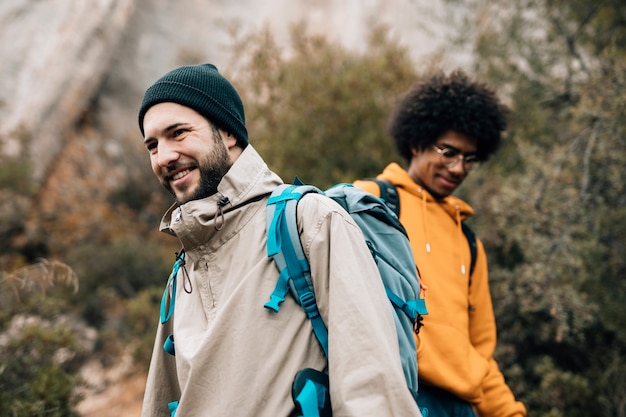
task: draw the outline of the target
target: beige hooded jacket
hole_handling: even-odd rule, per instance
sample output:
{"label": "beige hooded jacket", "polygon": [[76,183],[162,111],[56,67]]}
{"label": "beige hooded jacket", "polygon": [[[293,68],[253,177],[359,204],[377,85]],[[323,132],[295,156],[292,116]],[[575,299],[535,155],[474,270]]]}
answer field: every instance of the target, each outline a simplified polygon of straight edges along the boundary
{"label": "beige hooded jacket", "polygon": [[[325,358],[306,315],[289,295],[276,314],[262,307],[274,289],[278,274],[274,263],[266,254],[266,204],[269,193],[281,183],[280,178],[270,171],[252,146],[248,146],[221,181],[217,195],[170,208],[162,220],[161,230],[178,236],[186,252],[186,265],[178,273],[174,315],[165,325],[159,325],[150,367],[143,408],[143,417],[170,416],[167,403],[179,400],[176,417],[288,417],[294,410],[290,387],[295,373],[302,368],[309,367],[329,372],[333,417],[363,416],[421,416],[406,385],[398,353],[397,338],[389,304],[372,258],[358,228],[347,214],[333,201],[320,195],[306,195],[298,205],[298,219],[303,247],[310,262],[319,309],[329,332],[329,359]],[[169,333],[174,335],[176,355],[172,356],[163,351],[163,344]],[[219,197],[229,198],[222,217],[216,216]]]}

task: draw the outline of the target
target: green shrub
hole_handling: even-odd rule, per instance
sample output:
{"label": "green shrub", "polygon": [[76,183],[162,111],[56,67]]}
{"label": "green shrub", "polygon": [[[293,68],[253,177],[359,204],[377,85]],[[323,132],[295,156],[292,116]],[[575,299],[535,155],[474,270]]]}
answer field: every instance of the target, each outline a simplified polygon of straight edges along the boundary
{"label": "green shrub", "polygon": [[41,416],[60,417],[68,417],[79,416],[73,409],[80,399],[75,390],[82,383],[71,368],[71,359],[81,351],[74,334],[66,325],[57,325],[47,326],[35,318],[32,324],[27,324],[14,335],[0,351],[0,399],[3,415],[19,417],[37,417]]}

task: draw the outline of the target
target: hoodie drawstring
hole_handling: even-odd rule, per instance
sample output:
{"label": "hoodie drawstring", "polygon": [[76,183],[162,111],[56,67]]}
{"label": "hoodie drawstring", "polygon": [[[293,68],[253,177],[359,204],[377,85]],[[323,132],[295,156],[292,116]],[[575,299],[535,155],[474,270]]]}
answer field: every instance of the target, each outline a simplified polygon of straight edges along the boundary
{"label": "hoodie drawstring", "polygon": [[225,223],[223,208],[230,203],[228,197],[221,196],[217,203],[217,211],[216,215],[214,219],[214,224],[215,230],[220,231],[223,227]]}

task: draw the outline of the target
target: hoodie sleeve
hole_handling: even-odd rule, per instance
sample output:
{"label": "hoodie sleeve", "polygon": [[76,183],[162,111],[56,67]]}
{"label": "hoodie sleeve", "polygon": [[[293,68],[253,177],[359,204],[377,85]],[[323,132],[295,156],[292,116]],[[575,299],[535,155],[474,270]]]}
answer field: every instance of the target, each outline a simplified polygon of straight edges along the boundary
{"label": "hoodie sleeve", "polygon": [[488,371],[481,384],[481,397],[475,406],[480,417],[519,417],[526,416],[526,410],[524,405],[516,400],[493,356],[496,344],[496,324],[488,280],[487,263],[486,256],[482,242],[477,240],[478,254],[476,268],[473,275],[469,294],[470,308],[470,334],[471,342],[478,353],[488,360]]}
{"label": "hoodie sleeve", "polygon": [[[311,264],[311,269],[320,312],[328,328],[329,346],[328,362],[333,415],[346,417],[370,415],[385,416],[422,416],[407,386],[400,361],[398,342],[392,315],[392,307],[388,300],[375,263],[359,229],[348,214],[331,200],[317,195],[303,197],[299,205],[299,224],[304,226],[301,238]],[[318,204],[311,204],[309,200],[318,199]],[[316,224],[311,224],[312,219],[317,219]]]}

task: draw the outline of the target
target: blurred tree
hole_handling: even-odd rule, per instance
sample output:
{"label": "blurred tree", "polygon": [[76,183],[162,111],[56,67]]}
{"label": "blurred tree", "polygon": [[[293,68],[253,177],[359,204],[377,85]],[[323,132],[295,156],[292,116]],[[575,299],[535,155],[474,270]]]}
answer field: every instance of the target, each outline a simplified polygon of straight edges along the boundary
{"label": "blurred tree", "polygon": [[154,314],[159,308],[164,288],[161,286],[148,287],[140,291],[136,297],[129,301],[128,306],[128,311],[127,326],[128,331],[125,335],[125,340],[133,346],[133,355],[139,366],[147,371],[155,340],[155,325],[158,319],[158,314]]}
{"label": "blurred tree", "polygon": [[251,142],[262,154],[272,168],[288,182],[298,176],[304,181],[324,188],[338,182],[351,182],[357,178],[376,175],[389,160],[395,159],[395,153],[384,132],[388,110],[394,98],[416,80],[417,74],[405,48],[401,47],[390,37],[388,27],[373,26],[367,46],[362,53],[350,51],[320,36],[307,34],[305,24],[292,26],[290,46],[285,51],[278,48],[268,29],[238,40],[234,59],[239,63],[243,63],[237,73],[236,80],[245,103]]}
{"label": "blurred tree", "polygon": [[76,390],[82,383],[77,374],[77,365],[85,350],[85,337],[81,330],[86,328],[75,318],[71,320],[72,312],[63,302],[67,294],[77,290],[78,281],[72,270],[67,265],[57,262],[42,261],[36,264],[29,265],[11,272],[0,271],[0,364],[0,403],[2,407],[1,415],[26,417],[47,416],[63,417],[79,416],[73,409],[80,398]]}
{"label": "blurred tree", "polygon": [[494,299],[500,332],[498,353],[507,379],[534,416],[567,417],[593,415],[626,416],[626,386],[614,382],[626,369],[623,359],[626,354],[626,330],[620,325],[626,315],[626,284],[622,278],[626,270],[626,192],[626,139],[626,4],[620,0],[593,1],[525,0],[507,3],[475,0],[450,1],[451,5],[467,7],[468,17],[458,39],[473,41],[476,73],[507,96],[514,110],[509,139],[500,155],[464,184],[463,191],[479,212],[474,224],[489,250]]}
{"label": "blurred tree", "polygon": [[2,413],[7,416],[34,417],[43,416],[66,417],[79,416],[73,409],[79,399],[76,395],[77,377],[75,373],[69,371],[55,361],[55,356],[62,350],[71,350],[76,349],[76,343],[72,334],[63,328],[46,329],[34,324],[32,327],[26,328],[20,336],[10,341],[4,348],[0,354],[3,366],[0,376],[0,401],[3,406]]}
{"label": "blurred tree", "polygon": [[[157,231],[155,226],[168,203],[156,180],[145,181],[142,172],[151,175],[143,147],[139,157],[145,165],[139,176],[130,175],[137,164],[119,164],[119,157],[113,162],[106,152],[92,152],[106,141],[75,140],[51,167],[40,185],[31,179],[28,155],[0,155],[0,391],[1,416],[76,416],[75,408],[83,393],[91,389],[79,377],[79,371],[88,359],[105,367],[114,366],[126,352],[145,357],[147,338],[153,339],[158,308],[150,297],[133,300],[146,287],[165,282],[178,243]],[[147,309],[152,311],[152,327],[146,329]],[[150,356],[142,358],[140,365],[146,367]],[[124,372],[133,372],[136,368],[126,367]],[[134,153],[132,147],[125,158]],[[93,154],[102,156],[94,160]]]}
{"label": "blurred tree", "polygon": [[[100,326],[106,321],[108,316],[117,309],[113,308],[111,297],[126,300],[134,299],[141,290],[156,285],[165,285],[168,277],[168,271],[175,258],[173,249],[159,241],[148,241],[147,236],[130,236],[121,234],[104,243],[85,244],[74,249],[68,256],[68,262],[74,264],[76,272],[81,277],[81,289],[77,296],[86,318],[90,324]],[[106,289],[107,296],[100,289]]]}

